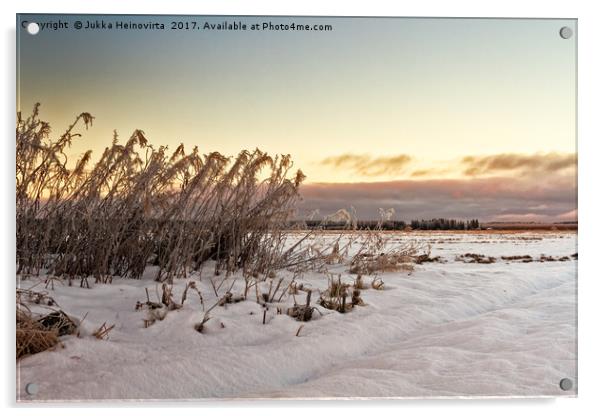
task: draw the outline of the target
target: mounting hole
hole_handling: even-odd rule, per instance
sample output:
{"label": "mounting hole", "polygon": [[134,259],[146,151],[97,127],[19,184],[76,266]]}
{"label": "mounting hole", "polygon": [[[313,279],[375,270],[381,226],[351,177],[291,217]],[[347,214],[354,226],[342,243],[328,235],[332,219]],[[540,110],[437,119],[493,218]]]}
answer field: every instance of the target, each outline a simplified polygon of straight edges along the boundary
{"label": "mounting hole", "polygon": [[38,390],[38,385],[34,383],[28,383],[25,387],[26,394],[33,395],[37,394]]}
{"label": "mounting hole", "polygon": [[573,30],[569,27],[565,26],[560,29],[559,33],[562,39],[567,39],[571,38],[573,34]]}
{"label": "mounting hole", "polygon": [[29,22],[26,27],[27,32],[32,35],[36,35],[39,32],[40,28],[38,24],[34,22]]}
{"label": "mounting hole", "polygon": [[563,378],[562,380],[561,378],[559,385],[562,390],[565,391],[571,390],[573,386],[573,383],[571,379],[567,378]]}

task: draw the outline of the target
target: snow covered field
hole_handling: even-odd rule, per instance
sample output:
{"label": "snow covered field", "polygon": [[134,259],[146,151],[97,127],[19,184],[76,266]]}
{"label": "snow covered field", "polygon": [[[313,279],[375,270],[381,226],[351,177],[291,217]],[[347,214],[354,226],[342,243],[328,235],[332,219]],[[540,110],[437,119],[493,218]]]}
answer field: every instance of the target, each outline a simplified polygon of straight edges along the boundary
{"label": "snow covered field", "polygon": [[[268,398],[496,396],[542,396],[575,395],[577,381],[576,328],[576,298],[577,260],[571,256],[569,261],[538,261],[541,255],[560,257],[576,254],[577,235],[571,232],[470,233],[426,232],[395,235],[400,239],[416,239],[431,244],[433,256],[439,256],[446,261],[420,264],[412,271],[381,273],[386,290],[365,289],[361,294],[366,306],[358,306],[346,315],[319,307],[310,322],[300,322],[270,307],[263,325],[263,309],[251,296],[245,301],[214,308],[202,334],[193,328],[202,318],[199,297],[191,291],[182,309],[170,311],[165,318],[144,329],[145,311],[135,311],[136,301],[146,302],[145,288],[149,289],[151,300],[158,301],[151,269],[144,280],[115,279],[112,284],[98,284],[89,289],[58,284],[47,290],[68,315],[84,320],[80,337],[66,336],[61,347],[21,359],[17,365],[17,400]],[[174,298],[179,300],[187,282],[195,279],[207,306],[215,303],[208,265],[202,275],[174,282]],[[315,273],[296,278],[306,286],[324,291],[328,283],[326,275]],[[466,253],[476,253],[497,258],[493,264],[465,263],[456,257]],[[115,325],[107,340],[98,340],[90,334],[104,322]],[[351,284],[354,278],[343,265],[332,265],[332,271]],[[502,261],[501,256],[531,255],[536,262]],[[575,382],[572,391],[560,390],[559,381],[566,377]],[[33,397],[24,392],[27,383],[36,383],[40,391]],[[38,282],[35,278],[17,282],[19,288],[30,288]],[[231,291],[239,294],[244,284],[240,278]],[[43,282],[34,289],[43,290]],[[292,296],[285,303],[292,306]],[[301,304],[303,293],[296,298]]]}

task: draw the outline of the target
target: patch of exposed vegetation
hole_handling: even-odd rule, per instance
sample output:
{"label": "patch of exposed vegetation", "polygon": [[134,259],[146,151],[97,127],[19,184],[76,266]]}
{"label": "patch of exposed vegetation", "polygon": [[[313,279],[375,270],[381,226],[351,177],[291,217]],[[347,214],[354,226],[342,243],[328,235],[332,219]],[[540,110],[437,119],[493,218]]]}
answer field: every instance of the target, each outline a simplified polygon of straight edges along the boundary
{"label": "patch of exposed vegetation", "polygon": [[350,284],[342,283],[339,275],[338,278],[330,277],[328,289],[320,293],[319,305],[327,309],[334,310],[340,313],[346,313],[351,311],[356,306],[364,306],[365,304],[361,297],[361,293],[360,289],[354,288]]}
{"label": "patch of exposed vegetation", "polygon": [[467,253],[456,257],[456,261],[460,261],[466,263],[472,263],[487,264],[496,263],[496,257],[487,256],[480,254],[471,253]]}
{"label": "patch of exposed vegetation", "polygon": [[549,256],[542,254],[539,259],[540,262],[554,262],[558,261],[561,262],[570,261],[572,257],[566,256],[560,256],[556,257],[552,256]]}
{"label": "patch of exposed vegetation", "polygon": [[445,263],[446,261],[442,258],[439,256],[430,257],[430,253],[428,253],[426,254],[419,255],[415,257],[415,263],[417,264],[430,263]]}
{"label": "patch of exposed vegetation", "polygon": [[532,256],[528,255],[516,255],[514,256],[501,256],[502,261],[503,260],[510,261],[517,261],[521,262],[526,263],[532,262],[533,260]]}

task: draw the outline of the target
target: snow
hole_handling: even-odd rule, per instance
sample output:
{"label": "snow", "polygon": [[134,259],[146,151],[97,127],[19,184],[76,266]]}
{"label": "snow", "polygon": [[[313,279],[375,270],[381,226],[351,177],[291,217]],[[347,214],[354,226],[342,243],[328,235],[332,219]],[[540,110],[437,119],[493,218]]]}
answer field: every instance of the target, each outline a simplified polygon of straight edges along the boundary
{"label": "snow", "polygon": [[[183,308],[169,312],[165,318],[144,329],[145,311],[135,311],[136,301],[146,302],[145,287],[156,302],[157,284],[152,280],[153,270],[148,268],[145,280],[114,279],[112,284],[96,284],[90,289],[58,284],[47,290],[67,314],[83,320],[81,336],[63,336],[63,347],[26,357],[17,363],[17,398],[22,401],[249,398],[403,397],[476,396],[575,396],[577,391],[576,260],[526,263],[499,260],[501,255],[568,256],[577,252],[577,235],[569,232],[473,233],[430,232],[394,235],[403,242],[409,238],[431,244],[433,256],[442,256],[447,262],[418,264],[413,272],[393,272],[381,274],[386,290],[363,289],[362,296],[367,305],[355,307],[351,313],[341,314],[319,307],[312,321],[301,323],[271,307],[268,311],[266,325],[262,325],[263,308],[253,299],[214,308],[202,334],[193,329],[203,318],[198,295],[190,290]],[[217,301],[209,283],[211,264],[201,275],[174,282],[174,298],[178,301],[187,282],[195,279],[208,307]],[[495,264],[477,264],[454,261],[457,254],[476,253],[499,258]],[[311,288],[325,290],[328,277],[314,272],[296,279]],[[90,334],[104,322],[115,325],[107,340],[98,340]],[[353,278],[342,265],[334,265],[331,271],[342,274],[342,279],[351,283]],[[559,388],[560,379],[569,377],[576,386],[566,393]],[[26,384],[36,382],[40,391],[33,397],[25,393]],[[29,288],[39,281],[31,278],[17,281],[20,288]],[[240,294],[243,283],[240,278],[232,292]],[[277,277],[291,277],[289,272],[280,272]],[[296,295],[300,303],[305,294]]]}

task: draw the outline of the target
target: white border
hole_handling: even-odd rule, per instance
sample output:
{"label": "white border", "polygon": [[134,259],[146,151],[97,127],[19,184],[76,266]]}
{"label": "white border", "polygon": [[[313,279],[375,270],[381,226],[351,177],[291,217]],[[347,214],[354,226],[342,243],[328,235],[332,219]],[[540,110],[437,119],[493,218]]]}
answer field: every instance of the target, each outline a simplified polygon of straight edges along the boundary
{"label": "white border", "polygon": [[[190,403],[178,403],[178,415],[211,411],[216,413],[249,412],[253,414],[279,413],[289,415],[339,411],[361,415],[372,410],[387,414],[397,414],[405,410],[429,414],[439,410],[449,414],[478,414],[505,415],[511,412],[552,415],[587,414],[600,407],[600,355],[602,351],[599,317],[602,292],[602,275],[599,264],[601,236],[600,167],[601,113],[601,76],[600,41],[602,37],[601,16],[594,1],[555,0],[541,1],[507,0],[494,3],[473,0],[402,2],[395,3],[377,0],[361,1],[335,1],[313,0],[282,2],[278,1],[227,1],[147,0],[143,2],[86,2],[71,0],[25,1],[15,4],[9,1],[2,2],[3,55],[2,76],[5,94],[1,101],[2,111],[3,140],[0,190],[2,197],[2,246],[0,262],[4,267],[1,279],[3,283],[4,335],[1,342],[3,366],[2,385],[3,405],[15,407],[14,316],[13,298],[14,245],[14,169],[15,75],[15,13],[59,13],[63,12],[78,13],[213,14],[371,16],[521,17],[579,18],[579,34],[579,223],[579,398],[550,400],[478,399],[465,400],[349,401],[328,401],[312,402],[302,401]],[[10,414],[24,412],[43,412],[47,414],[79,414],[82,410],[75,405],[65,410],[52,406],[47,410],[27,408],[9,410]],[[170,404],[150,403],[143,409],[133,404],[124,404],[131,411],[165,415]],[[88,409],[86,413],[97,415],[106,413],[108,405]]]}

